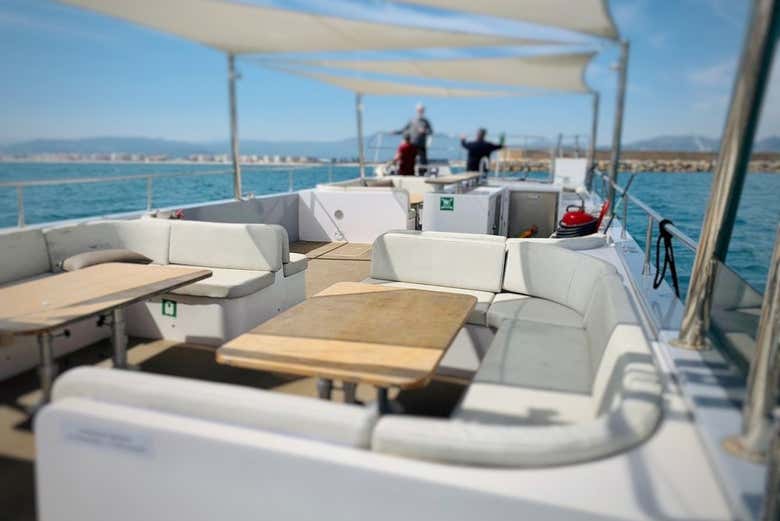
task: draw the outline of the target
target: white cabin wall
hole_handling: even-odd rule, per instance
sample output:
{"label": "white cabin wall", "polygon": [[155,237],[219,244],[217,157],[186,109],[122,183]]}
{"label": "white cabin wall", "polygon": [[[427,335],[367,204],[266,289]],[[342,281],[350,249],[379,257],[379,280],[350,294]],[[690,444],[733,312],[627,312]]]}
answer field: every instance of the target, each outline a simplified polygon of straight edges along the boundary
{"label": "white cabin wall", "polygon": [[367,191],[336,191],[306,190],[298,193],[300,200],[298,211],[299,238],[303,241],[344,241],[362,243],[371,243],[385,231],[409,228],[409,204],[408,193],[392,190],[371,192]]}
{"label": "white cabin wall", "polygon": [[278,224],[283,226],[287,231],[291,243],[299,240],[298,208],[298,193],[285,193],[262,196],[239,201],[232,200],[188,206],[184,208],[184,218],[188,220],[230,223],[249,223]]}

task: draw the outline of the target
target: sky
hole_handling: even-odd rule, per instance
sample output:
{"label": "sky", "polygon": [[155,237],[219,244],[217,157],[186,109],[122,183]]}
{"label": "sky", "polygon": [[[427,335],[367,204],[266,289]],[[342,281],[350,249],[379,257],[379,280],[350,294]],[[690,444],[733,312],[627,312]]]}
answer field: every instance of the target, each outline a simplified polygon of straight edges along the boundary
{"label": "sky", "polygon": [[[117,20],[47,0],[0,0],[0,53],[3,73],[0,88],[0,143],[39,138],[75,138],[101,136],[141,136],[190,141],[225,141],[229,130],[225,55],[216,50]],[[720,137],[751,3],[746,0],[609,0],[610,8],[621,34],[631,42],[624,143],[662,135],[687,134]],[[237,63],[242,77],[238,84],[239,132],[243,139],[282,140],[333,140],[355,135],[354,96],[348,91],[261,66],[266,57],[240,57]],[[364,124],[366,134],[400,128],[412,114],[417,101],[423,101],[436,131],[454,135],[472,132],[481,125],[492,133],[553,137],[556,133],[588,135],[591,123],[591,97],[584,95],[555,95],[486,99],[457,99],[394,97],[365,97]],[[592,49],[600,51],[586,72],[588,85],[601,93],[599,144],[611,141],[616,80],[617,48],[609,42],[556,30],[474,16],[410,7],[377,0],[243,0],[252,3],[373,20],[565,41],[562,51]],[[435,50],[415,52],[338,54],[323,57],[475,56],[538,52],[534,49]],[[780,73],[773,72],[757,136],[780,135]]]}

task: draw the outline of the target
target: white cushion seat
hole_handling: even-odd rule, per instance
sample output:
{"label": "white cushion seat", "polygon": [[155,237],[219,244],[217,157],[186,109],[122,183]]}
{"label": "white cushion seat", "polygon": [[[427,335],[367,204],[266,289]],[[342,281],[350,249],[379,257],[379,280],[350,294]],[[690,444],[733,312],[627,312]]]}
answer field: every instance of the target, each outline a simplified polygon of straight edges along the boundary
{"label": "white cushion seat", "polygon": [[[369,277],[360,282],[371,284],[378,284],[401,288],[425,290],[425,291],[444,292],[469,295],[477,297],[477,302],[469,315],[467,319],[467,323],[484,326],[486,325],[487,316],[487,312],[495,295],[491,292],[425,284],[392,281],[380,279],[375,279]],[[432,314],[436,310],[431,310]]]}
{"label": "white cushion seat", "polygon": [[[220,268],[207,268],[212,272],[212,276],[194,283],[171,291],[172,294],[216,298],[237,298],[252,294],[272,285],[275,279],[274,273],[266,271]],[[203,267],[182,265],[183,267],[204,269]]]}
{"label": "white cushion seat", "polygon": [[466,393],[452,415],[452,419],[491,425],[502,425],[539,426],[572,424],[592,419],[593,402],[590,395],[563,392],[546,389],[522,387],[484,382],[479,382],[475,380],[469,387]]}
{"label": "white cushion seat", "polygon": [[567,327],[529,321],[508,321],[499,329],[474,378],[474,382],[499,384],[527,388],[532,388],[590,395],[594,375],[587,342],[586,332],[583,328]]}
{"label": "white cushion seat", "polygon": [[548,300],[515,293],[504,293],[496,294],[487,312],[487,325],[494,328],[498,329],[504,320],[525,320],[559,325],[567,327],[583,327],[583,316],[574,310],[561,304]]}
{"label": "white cushion seat", "polygon": [[305,254],[295,253],[289,253],[289,262],[283,263],[283,273],[285,277],[289,277],[307,269],[308,265],[308,259]]}

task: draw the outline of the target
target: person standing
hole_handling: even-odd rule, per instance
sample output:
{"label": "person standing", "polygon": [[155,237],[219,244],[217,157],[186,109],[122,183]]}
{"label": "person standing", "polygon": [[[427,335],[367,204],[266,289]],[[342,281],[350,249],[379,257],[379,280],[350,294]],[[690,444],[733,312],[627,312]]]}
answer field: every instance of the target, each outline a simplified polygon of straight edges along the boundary
{"label": "person standing", "polygon": [[504,137],[502,135],[498,144],[490,142],[485,139],[487,132],[485,128],[480,128],[477,132],[476,141],[467,142],[465,135],[461,136],[461,146],[467,150],[468,154],[466,168],[470,172],[479,172],[481,164],[484,159],[488,159],[491,153],[504,147]]}
{"label": "person standing", "polygon": [[414,175],[415,159],[417,152],[416,147],[411,142],[411,138],[409,134],[405,132],[402,143],[398,147],[394,161],[398,166],[398,175]]}
{"label": "person standing", "polygon": [[416,116],[409,121],[406,126],[399,130],[394,132],[394,134],[404,134],[408,133],[410,135],[411,143],[416,148],[420,165],[427,165],[428,161],[427,154],[427,137],[433,135],[433,128],[429,120],[424,116],[425,112],[425,108],[422,103],[418,103],[416,107]]}

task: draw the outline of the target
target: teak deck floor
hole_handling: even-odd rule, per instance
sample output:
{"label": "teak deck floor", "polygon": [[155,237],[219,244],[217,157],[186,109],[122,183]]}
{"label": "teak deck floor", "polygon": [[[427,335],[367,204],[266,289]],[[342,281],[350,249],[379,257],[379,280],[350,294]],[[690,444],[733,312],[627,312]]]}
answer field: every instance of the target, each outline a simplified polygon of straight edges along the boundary
{"label": "teak deck floor", "polygon": [[[34,466],[35,449],[30,417],[25,408],[35,403],[39,397],[37,371],[31,370],[0,383],[0,518],[4,521],[35,521]],[[130,338],[128,354],[129,362],[140,366],[140,371],[242,385],[313,397],[317,396],[315,379],[246,370],[217,364],[215,360],[215,348],[163,340],[148,342]],[[336,243],[295,242],[291,246],[291,252],[307,254],[309,261],[306,277],[307,296],[313,295],[339,281],[359,281],[369,276],[370,266],[370,245],[340,242]],[[407,411],[438,416],[447,415],[464,390],[463,386],[444,382],[433,382],[422,390],[402,392],[397,397]],[[60,372],[79,365],[110,365],[111,348],[108,339],[58,359]],[[376,397],[373,388],[358,386],[358,400],[372,401]],[[336,389],[332,399],[342,401],[342,394]]]}

